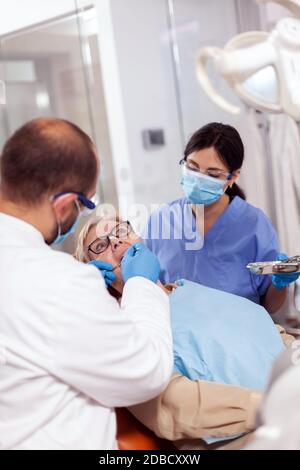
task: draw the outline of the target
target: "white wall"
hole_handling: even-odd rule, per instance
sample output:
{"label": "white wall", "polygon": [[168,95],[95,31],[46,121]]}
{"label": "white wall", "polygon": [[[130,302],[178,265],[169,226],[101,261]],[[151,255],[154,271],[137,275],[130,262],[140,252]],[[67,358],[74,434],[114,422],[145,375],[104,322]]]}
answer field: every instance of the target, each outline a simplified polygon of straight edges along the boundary
{"label": "white wall", "polygon": [[[216,46],[223,47],[229,39],[238,33],[235,0],[200,0],[190,0],[184,1],[174,0],[174,20],[176,27],[176,40],[178,47],[181,103],[183,112],[185,137],[188,138],[194,131],[210,121],[236,122],[235,118],[222,110],[213,103],[199,85],[196,75],[196,59],[199,48],[207,46]],[[222,95],[232,102],[239,103],[238,99],[231,92],[227,84],[210,70],[215,86]]]}
{"label": "white wall", "polygon": [[[145,204],[165,202],[181,195],[179,184],[179,171],[177,163],[180,158],[181,146],[179,125],[170,43],[167,35],[168,29],[168,19],[165,1],[157,0],[148,1],[142,0],[112,0],[112,8],[114,20],[114,30],[119,61],[122,91],[126,116],[126,120],[136,200]],[[144,150],[142,140],[142,130],[151,128],[162,128],[165,134],[166,145],[157,150]]]}
{"label": "white wall", "polygon": [[280,20],[281,18],[289,16],[292,16],[292,13],[287,9],[279,5],[270,3],[271,4],[266,4],[265,9],[265,11],[266,19],[270,27],[271,27],[276,24],[276,22]]}
{"label": "white wall", "polygon": [[[165,0],[113,0],[107,1],[99,0],[97,4],[99,10],[100,30],[100,45],[104,87],[106,94],[111,135],[114,135],[113,149],[116,175],[120,197],[126,197],[126,192],[129,201],[147,205],[164,202],[180,196],[179,169],[177,163],[180,159],[182,147],[176,101],[170,44],[166,39],[168,24],[166,5]],[[141,131],[152,128],[164,129],[166,145],[156,150],[144,150]],[[112,36],[107,26],[110,21],[113,32]]]}

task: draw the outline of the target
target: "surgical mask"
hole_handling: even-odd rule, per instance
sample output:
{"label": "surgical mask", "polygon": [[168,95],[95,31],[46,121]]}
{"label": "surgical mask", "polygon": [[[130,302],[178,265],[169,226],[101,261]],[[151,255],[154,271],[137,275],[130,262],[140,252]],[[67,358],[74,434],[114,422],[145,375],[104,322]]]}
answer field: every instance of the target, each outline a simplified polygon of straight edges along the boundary
{"label": "surgical mask", "polygon": [[183,166],[183,169],[181,183],[184,192],[187,198],[191,203],[196,204],[209,205],[215,202],[221,198],[225,191],[224,188],[225,182],[201,173],[194,172],[190,170]]}
{"label": "surgical mask", "polygon": [[78,216],[76,220],[69,230],[66,233],[62,234],[61,233],[61,226],[62,225],[58,224],[58,234],[56,238],[52,243],[52,245],[57,245],[63,243],[68,237],[74,233],[75,233],[77,227],[80,219],[80,216]]}
{"label": "surgical mask", "polygon": [[58,228],[58,232],[57,236],[53,242],[52,241],[52,245],[57,245],[62,243],[71,235],[75,232],[80,220],[81,212],[79,207],[77,201],[75,201],[78,211],[78,215],[75,221],[68,231],[66,233],[62,234],[61,231],[61,226],[60,222],[57,222]]}

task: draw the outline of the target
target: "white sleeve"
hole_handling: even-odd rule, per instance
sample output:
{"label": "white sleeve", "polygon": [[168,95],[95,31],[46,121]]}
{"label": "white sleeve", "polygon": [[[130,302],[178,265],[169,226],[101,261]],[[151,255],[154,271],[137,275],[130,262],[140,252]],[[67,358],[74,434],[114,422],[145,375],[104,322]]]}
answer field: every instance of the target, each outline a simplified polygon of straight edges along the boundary
{"label": "white sleeve", "polygon": [[172,340],[170,325],[169,298],[158,286],[144,278],[133,278],[126,283],[121,306],[109,294],[96,268],[85,265],[76,270],[60,288],[59,302],[62,296],[62,302],[55,316],[53,327],[52,348],[53,352],[52,365],[52,373],[68,384],[107,407],[127,406],[146,401],[158,395],[166,386],[171,376],[173,365]]}

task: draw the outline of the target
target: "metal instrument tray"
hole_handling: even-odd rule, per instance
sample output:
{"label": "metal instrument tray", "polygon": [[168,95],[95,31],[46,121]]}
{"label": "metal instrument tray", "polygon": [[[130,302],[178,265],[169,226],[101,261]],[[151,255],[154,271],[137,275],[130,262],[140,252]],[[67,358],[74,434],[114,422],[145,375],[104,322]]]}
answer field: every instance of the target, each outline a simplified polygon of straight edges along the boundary
{"label": "metal instrument tray", "polygon": [[247,267],[253,274],[262,275],[278,274],[299,273],[300,271],[300,256],[294,256],[283,261],[256,262],[248,264]]}

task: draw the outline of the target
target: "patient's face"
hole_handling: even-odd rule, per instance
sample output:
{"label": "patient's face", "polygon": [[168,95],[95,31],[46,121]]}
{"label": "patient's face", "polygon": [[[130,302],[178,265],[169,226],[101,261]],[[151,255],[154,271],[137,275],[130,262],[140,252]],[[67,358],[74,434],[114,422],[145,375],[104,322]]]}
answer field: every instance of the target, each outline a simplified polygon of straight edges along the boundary
{"label": "patient's face", "polygon": [[[132,230],[130,226],[127,222],[123,221],[115,222],[117,221],[108,219],[100,221],[97,225],[92,226],[85,240],[85,248],[88,249],[88,255],[90,260],[100,260],[111,264],[116,268],[114,272],[117,278],[112,285],[118,292],[122,293],[124,285],[121,273],[120,264],[128,248],[133,244],[141,241],[137,235]],[[95,253],[100,251],[102,253]]]}

